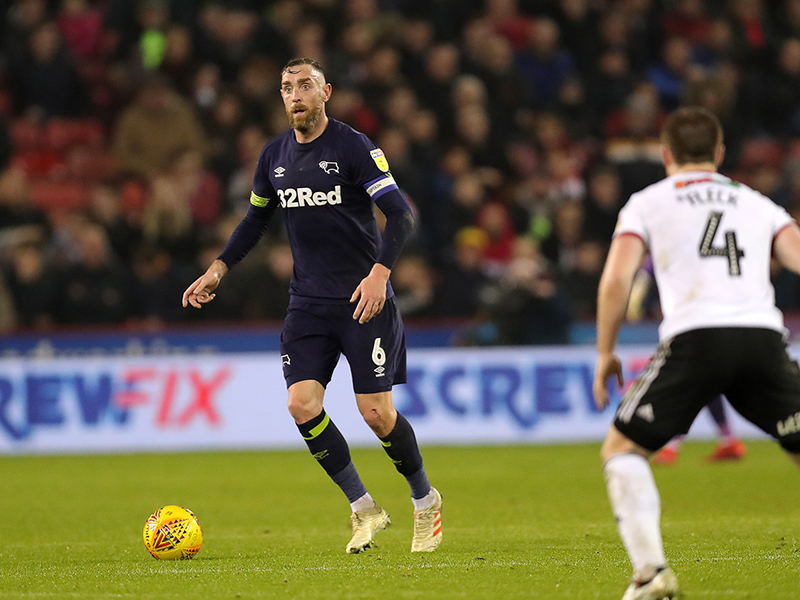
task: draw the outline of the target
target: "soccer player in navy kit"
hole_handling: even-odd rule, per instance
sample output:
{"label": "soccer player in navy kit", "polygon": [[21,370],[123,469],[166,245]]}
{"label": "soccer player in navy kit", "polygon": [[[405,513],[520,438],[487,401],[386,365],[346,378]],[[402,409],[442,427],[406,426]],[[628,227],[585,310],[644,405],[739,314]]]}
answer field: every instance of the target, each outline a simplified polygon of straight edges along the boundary
{"label": "soccer player in navy kit", "polygon": [[[333,91],[317,61],[300,57],[289,62],[282,71],[281,94],[292,129],[266,143],[257,166],[249,211],[235,230],[222,254],[183,294],[183,304],[198,308],[211,301],[222,277],[257,244],[279,204],[282,208],[294,260],[288,312],[281,335],[282,364],[289,394],[288,408],[313,456],[345,494],[351,505],[353,535],[345,550],[355,554],[372,546],[374,535],[391,522],[388,515],[367,492],[351,460],[348,444],[322,407],[325,388],[342,353],[350,364],[358,408],[400,473],[404,475],[410,485],[414,511],[413,553],[434,551],[441,541],[441,495],[428,481],[411,424],[393,407],[391,386],[406,382],[406,353],[403,326],[388,277],[414,224],[411,210],[392,177],[385,156],[366,136],[327,116],[324,106]],[[386,215],[386,226],[381,237],[373,212],[373,202]]]}

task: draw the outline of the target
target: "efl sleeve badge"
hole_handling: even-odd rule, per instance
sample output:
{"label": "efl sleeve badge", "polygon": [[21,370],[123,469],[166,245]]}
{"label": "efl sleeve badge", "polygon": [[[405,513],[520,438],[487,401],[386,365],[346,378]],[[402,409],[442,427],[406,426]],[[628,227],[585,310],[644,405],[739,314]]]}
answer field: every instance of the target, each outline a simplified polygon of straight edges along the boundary
{"label": "efl sleeve badge", "polygon": [[370,151],[370,155],[377,166],[382,172],[389,173],[389,166],[384,154],[381,149],[377,148]]}

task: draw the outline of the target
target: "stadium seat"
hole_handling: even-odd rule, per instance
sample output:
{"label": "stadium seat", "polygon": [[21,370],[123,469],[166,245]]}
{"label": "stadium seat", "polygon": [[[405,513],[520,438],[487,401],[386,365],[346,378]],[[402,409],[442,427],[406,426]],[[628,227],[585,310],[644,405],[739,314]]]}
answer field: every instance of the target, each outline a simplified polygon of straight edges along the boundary
{"label": "stadium seat", "polygon": [[11,125],[11,135],[14,147],[18,151],[35,148],[39,148],[43,145],[45,136],[44,128],[37,123],[25,118],[21,118],[13,121]]}
{"label": "stadium seat", "polygon": [[12,164],[17,167],[25,171],[29,176],[38,177],[60,177],[64,175],[66,168],[63,158],[58,152],[46,149],[25,149],[15,153],[12,158]]}
{"label": "stadium seat", "polygon": [[7,90],[0,88],[0,116],[10,118],[12,114],[13,110],[13,103],[11,95]]}
{"label": "stadium seat", "polygon": [[739,166],[743,169],[750,169],[760,166],[770,166],[776,168],[780,168],[784,158],[784,150],[781,144],[773,138],[746,138],[742,144]]}
{"label": "stadium seat", "polygon": [[146,184],[142,181],[134,179],[129,179],[122,184],[120,190],[123,203],[123,210],[127,213],[140,213],[143,209],[146,202],[148,189]]}
{"label": "stadium seat", "polygon": [[95,148],[103,147],[105,141],[105,137],[102,124],[99,120],[91,118],[81,119],[51,119],[46,125],[46,143],[49,148],[63,150],[78,145],[83,145]]}
{"label": "stadium seat", "polygon": [[54,181],[46,179],[32,180],[30,195],[34,205],[47,211],[55,209],[79,209],[88,206],[91,200],[91,188],[84,183],[70,180],[62,181]]}
{"label": "stadium seat", "polygon": [[67,150],[65,156],[66,169],[68,177],[85,182],[106,181],[114,177],[118,171],[118,162],[115,155],[110,150],[85,146],[77,146]]}

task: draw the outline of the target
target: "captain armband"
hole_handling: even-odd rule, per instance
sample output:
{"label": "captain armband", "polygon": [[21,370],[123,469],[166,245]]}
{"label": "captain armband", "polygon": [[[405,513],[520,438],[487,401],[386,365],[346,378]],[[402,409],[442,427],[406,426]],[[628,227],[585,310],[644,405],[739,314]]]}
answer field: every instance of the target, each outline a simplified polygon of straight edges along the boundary
{"label": "captain armband", "polygon": [[259,207],[266,207],[271,199],[259,196],[252,191],[251,190],[250,203],[253,205]]}

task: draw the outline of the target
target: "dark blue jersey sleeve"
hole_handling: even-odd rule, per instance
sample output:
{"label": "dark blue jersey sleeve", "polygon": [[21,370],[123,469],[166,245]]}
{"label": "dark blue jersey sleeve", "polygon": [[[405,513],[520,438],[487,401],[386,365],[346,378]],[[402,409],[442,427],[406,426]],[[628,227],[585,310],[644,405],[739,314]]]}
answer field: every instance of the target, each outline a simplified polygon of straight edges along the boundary
{"label": "dark blue jersey sleeve", "polygon": [[398,190],[392,190],[381,196],[376,203],[386,217],[386,223],[381,242],[381,247],[377,262],[392,270],[404,246],[414,227],[414,219],[411,209],[402,193]]}
{"label": "dark blue jersey sleeve", "polygon": [[225,248],[218,258],[227,265],[229,269],[239,263],[258,242],[266,230],[278,204],[275,191],[266,175],[267,169],[265,153],[263,150],[256,169],[250,201],[250,206],[248,212],[233,232]]}
{"label": "dark blue jersey sleeve", "polygon": [[387,218],[386,224],[377,261],[392,270],[414,226],[414,220],[411,209],[390,172],[388,163],[382,151],[373,144],[366,135],[359,134],[360,143],[354,144],[352,160],[354,167],[354,177],[357,183],[363,187]]}

